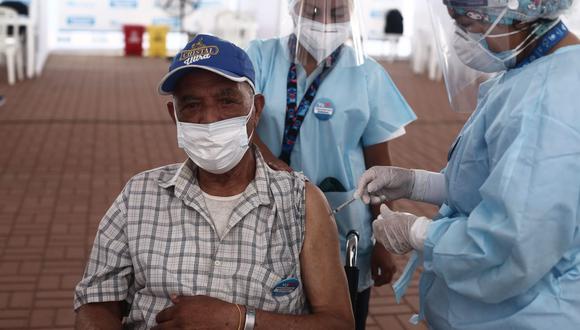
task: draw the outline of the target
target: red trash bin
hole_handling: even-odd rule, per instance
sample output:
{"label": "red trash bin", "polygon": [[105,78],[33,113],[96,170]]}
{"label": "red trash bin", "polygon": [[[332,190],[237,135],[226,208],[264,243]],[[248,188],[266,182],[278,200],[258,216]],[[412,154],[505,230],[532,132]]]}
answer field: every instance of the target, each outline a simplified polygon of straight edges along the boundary
{"label": "red trash bin", "polygon": [[143,40],[143,35],[145,31],[145,26],[139,25],[123,25],[124,38],[125,42],[125,55],[127,56],[131,55],[138,56],[142,56],[143,48],[142,44]]}

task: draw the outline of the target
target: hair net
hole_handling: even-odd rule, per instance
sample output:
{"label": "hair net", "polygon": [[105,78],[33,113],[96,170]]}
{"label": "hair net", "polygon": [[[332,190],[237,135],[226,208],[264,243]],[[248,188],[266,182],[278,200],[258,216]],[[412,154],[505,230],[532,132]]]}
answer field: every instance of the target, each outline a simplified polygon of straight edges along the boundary
{"label": "hair net", "polygon": [[574,0],[444,0],[445,4],[461,14],[474,11],[482,14],[487,22],[493,22],[500,16],[507,6],[507,12],[500,22],[500,24],[512,25],[514,21],[527,22],[531,22],[540,19],[556,19],[566,11],[572,7]]}

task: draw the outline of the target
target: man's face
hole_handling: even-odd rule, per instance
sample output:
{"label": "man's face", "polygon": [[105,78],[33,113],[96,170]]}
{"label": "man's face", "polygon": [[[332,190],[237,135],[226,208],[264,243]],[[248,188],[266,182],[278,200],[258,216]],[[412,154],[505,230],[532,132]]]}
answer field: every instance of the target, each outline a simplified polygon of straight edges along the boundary
{"label": "man's face", "polygon": [[258,94],[254,96],[253,90],[247,82],[238,83],[206,70],[197,69],[192,71],[178,81],[174,94],[174,102],[168,102],[167,107],[170,116],[175,120],[174,115],[177,115],[180,122],[200,124],[209,124],[219,121],[248,115],[254,105],[254,110],[246,124],[248,136],[252,135],[257,126],[260,115],[265,103],[264,97]]}
{"label": "man's face", "polygon": [[294,9],[297,14],[307,19],[319,22],[324,24],[341,23],[348,22],[350,19],[350,0],[303,0],[297,2]]}
{"label": "man's face", "polygon": [[184,122],[200,124],[208,124],[223,120],[247,115],[251,110],[253,103],[253,94],[250,86],[246,83],[241,83],[235,82],[214,73],[201,69],[192,71],[178,81],[174,94],[174,99],[176,103],[174,106],[179,121]]}

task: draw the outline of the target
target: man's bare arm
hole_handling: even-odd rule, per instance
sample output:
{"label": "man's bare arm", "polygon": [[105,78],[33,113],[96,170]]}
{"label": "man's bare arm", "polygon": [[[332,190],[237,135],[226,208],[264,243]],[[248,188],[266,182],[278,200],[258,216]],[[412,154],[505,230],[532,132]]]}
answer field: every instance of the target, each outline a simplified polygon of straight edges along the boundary
{"label": "man's bare arm", "polygon": [[80,330],[95,330],[100,329],[107,330],[122,329],[122,309],[121,302],[105,302],[103,303],[91,303],[83,305],[77,310],[76,314],[75,329]]}
{"label": "man's bare arm", "polygon": [[282,328],[289,329],[354,329],[354,318],[352,312],[345,273],[340,260],[339,243],[336,225],[333,218],[329,215],[331,210],[322,192],[314,185],[307,183],[306,188],[306,225],[304,245],[300,255],[300,259],[302,270],[302,279],[310,306],[312,314],[304,316],[293,316],[276,314],[262,311],[257,311],[256,324],[256,329],[278,329]]}

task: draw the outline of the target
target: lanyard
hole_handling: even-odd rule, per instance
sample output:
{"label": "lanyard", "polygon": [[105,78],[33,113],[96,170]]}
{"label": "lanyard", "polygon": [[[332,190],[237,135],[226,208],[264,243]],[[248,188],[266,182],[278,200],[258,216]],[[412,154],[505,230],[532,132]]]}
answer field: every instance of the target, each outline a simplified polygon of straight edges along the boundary
{"label": "lanyard", "polygon": [[[287,87],[287,107],[285,119],[285,126],[281,153],[279,158],[290,165],[290,156],[297,140],[301,126],[316,95],[319,87],[323,80],[332,68],[342,47],[338,47],[328,58],[321,73],[317,76],[308,88],[300,104],[297,107],[297,73],[295,60],[291,63],[288,74]],[[295,49],[296,45],[296,37],[292,35],[289,41],[289,50]]]}
{"label": "lanyard", "polygon": [[543,36],[538,44],[531,54],[515,67],[520,68],[526,65],[531,63],[536,60],[543,57],[549,53],[555,45],[557,45],[561,40],[565,38],[568,33],[568,29],[562,21],[560,21]]}

